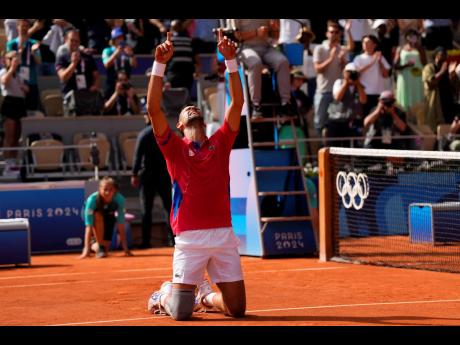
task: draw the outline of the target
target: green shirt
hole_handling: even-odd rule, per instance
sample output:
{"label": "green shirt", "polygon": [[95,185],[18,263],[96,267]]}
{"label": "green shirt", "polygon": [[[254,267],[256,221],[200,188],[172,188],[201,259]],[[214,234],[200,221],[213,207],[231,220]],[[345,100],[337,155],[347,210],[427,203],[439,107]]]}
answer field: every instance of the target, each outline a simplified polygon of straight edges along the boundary
{"label": "green shirt", "polygon": [[[125,198],[118,192],[116,192],[112,200],[109,204],[104,204],[104,212],[114,216],[115,218],[115,210],[117,213],[116,220],[118,224],[125,224]],[[96,203],[99,192],[95,192],[87,198],[85,205],[85,226],[94,226],[94,212],[96,211],[97,201]],[[97,210],[98,211],[102,210]]]}

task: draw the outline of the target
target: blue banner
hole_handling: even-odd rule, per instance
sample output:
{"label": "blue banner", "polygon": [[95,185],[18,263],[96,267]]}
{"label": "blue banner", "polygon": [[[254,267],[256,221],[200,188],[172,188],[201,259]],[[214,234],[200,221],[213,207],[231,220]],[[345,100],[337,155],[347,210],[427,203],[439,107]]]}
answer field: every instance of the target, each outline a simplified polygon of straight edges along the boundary
{"label": "blue banner", "polygon": [[79,250],[83,247],[84,231],[84,223],[81,215],[85,196],[85,188],[44,189],[6,190],[0,192],[0,218],[4,219],[19,218],[28,218],[30,223],[31,237],[31,249],[32,253],[65,251],[74,251]]}

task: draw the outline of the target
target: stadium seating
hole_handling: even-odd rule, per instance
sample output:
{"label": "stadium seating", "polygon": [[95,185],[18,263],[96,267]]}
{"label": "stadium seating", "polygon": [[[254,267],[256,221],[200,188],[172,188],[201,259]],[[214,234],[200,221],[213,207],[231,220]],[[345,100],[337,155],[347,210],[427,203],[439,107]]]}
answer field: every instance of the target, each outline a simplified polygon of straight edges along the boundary
{"label": "stadium seating", "polygon": [[32,166],[32,170],[41,171],[51,171],[55,170],[60,169],[64,170],[63,162],[64,156],[64,146],[62,142],[54,139],[42,139],[31,142],[30,148],[48,148],[46,149],[31,150],[33,162]]}

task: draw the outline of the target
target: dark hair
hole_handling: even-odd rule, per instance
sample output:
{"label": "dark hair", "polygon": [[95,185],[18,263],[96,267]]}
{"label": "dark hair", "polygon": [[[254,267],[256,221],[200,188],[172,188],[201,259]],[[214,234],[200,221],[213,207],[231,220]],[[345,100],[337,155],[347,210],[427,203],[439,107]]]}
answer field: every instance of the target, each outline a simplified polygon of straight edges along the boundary
{"label": "dark hair", "polygon": [[445,48],[441,46],[439,46],[435,48],[432,55],[432,59],[435,60],[436,56],[441,53],[443,54],[447,54],[447,52]]}
{"label": "dark hair", "polygon": [[414,35],[419,36],[419,35],[418,31],[417,31],[413,29],[409,29],[405,34],[404,37],[406,38],[412,35]]}
{"label": "dark hair", "polygon": [[327,28],[331,27],[331,26],[340,31],[341,31],[341,29],[339,25],[336,21],[332,20],[328,20],[327,23]]}
{"label": "dark hair", "polygon": [[373,42],[374,44],[378,46],[379,44],[379,40],[375,35],[369,34],[371,35],[366,35],[362,37],[362,41],[364,41],[365,38],[367,38]]}
{"label": "dark hair", "polygon": [[73,27],[71,27],[67,29],[64,32],[65,39],[66,37],[67,39],[69,35],[74,32],[79,34],[80,36],[80,31],[77,29]]}

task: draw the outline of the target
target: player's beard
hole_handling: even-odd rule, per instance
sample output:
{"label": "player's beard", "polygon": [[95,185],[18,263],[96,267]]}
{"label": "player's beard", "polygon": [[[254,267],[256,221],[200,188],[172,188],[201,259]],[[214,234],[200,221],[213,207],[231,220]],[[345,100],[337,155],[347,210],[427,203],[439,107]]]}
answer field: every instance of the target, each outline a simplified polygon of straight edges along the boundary
{"label": "player's beard", "polygon": [[204,141],[206,137],[205,130],[205,128],[202,123],[196,123],[186,127],[184,130],[184,134],[186,138],[201,145]]}

